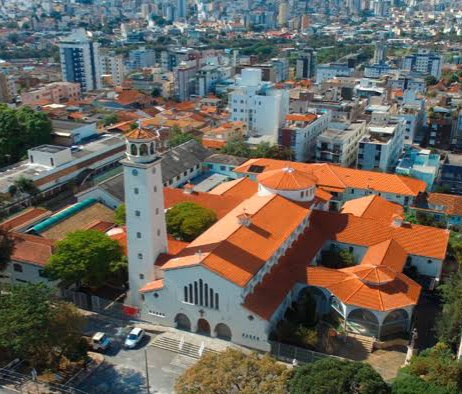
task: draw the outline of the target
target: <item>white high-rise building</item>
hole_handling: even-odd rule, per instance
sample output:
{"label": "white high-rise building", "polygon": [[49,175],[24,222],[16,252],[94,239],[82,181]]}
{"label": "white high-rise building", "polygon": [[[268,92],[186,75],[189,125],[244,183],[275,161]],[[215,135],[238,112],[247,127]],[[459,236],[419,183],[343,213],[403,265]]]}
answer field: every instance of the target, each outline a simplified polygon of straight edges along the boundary
{"label": "white high-rise building", "polygon": [[241,76],[236,78],[236,82],[233,91],[229,93],[230,121],[241,121],[246,123],[248,132],[250,136],[270,136],[274,143],[278,141],[278,130],[284,123],[285,118],[289,111],[289,93],[285,90],[279,89],[275,89],[274,84],[262,81],[262,73],[261,69],[248,68],[242,70]]}
{"label": "white high-rise building", "polygon": [[62,74],[64,82],[70,82],[79,83],[83,93],[101,88],[101,74],[99,54],[99,44],[92,41],[91,36],[83,29],[76,29],[67,37],[61,40],[59,44]]}
{"label": "white high-rise building", "polygon": [[121,86],[124,80],[124,72],[123,55],[117,55],[113,52],[108,52],[107,54],[103,54],[100,56],[101,66],[101,71],[102,75],[107,75],[111,77],[113,84],[117,86]]}
{"label": "white high-rise building", "polygon": [[420,49],[417,54],[410,55],[406,56],[403,60],[403,70],[409,71],[413,71],[418,72],[425,75],[431,75],[438,79],[442,78],[441,77],[441,73],[443,60],[441,56],[428,50],[424,49]]}
{"label": "white high-rise building", "polygon": [[161,170],[161,158],[157,157],[156,146],[159,136],[145,129],[138,128],[126,135],[126,157],[122,162],[124,169],[124,177],[127,233],[130,297],[131,304],[137,306],[141,304],[139,289],[148,283],[163,277],[163,273],[155,268],[154,264],[159,254],[168,252],[164,203],[163,186]]}

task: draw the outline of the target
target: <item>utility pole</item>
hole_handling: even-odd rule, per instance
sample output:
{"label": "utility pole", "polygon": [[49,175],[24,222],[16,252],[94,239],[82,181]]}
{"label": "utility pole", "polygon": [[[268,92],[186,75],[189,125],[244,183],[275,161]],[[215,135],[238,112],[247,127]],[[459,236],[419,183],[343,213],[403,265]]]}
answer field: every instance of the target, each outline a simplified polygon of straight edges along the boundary
{"label": "utility pole", "polygon": [[145,366],[146,384],[147,394],[150,394],[149,378],[148,365],[147,353],[147,349],[144,349],[145,359]]}

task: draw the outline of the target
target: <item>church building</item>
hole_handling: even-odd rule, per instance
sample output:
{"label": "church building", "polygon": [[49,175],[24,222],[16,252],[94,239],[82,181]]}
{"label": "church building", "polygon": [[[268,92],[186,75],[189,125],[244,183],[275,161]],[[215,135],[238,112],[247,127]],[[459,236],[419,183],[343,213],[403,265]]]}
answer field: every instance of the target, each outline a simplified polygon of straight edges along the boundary
{"label": "church building", "polygon": [[[219,221],[190,243],[174,240],[167,234],[165,215],[166,210],[160,162],[156,149],[159,137],[151,131],[136,129],[126,135],[126,157],[123,161],[126,211],[126,232],[129,264],[130,304],[139,308],[141,319],[205,335],[220,337],[251,348],[269,350],[269,336],[288,308],[303,292],[308,291],[316,298],[317,314],[337,313],[347,327],[360,327],[361,333],[379,338],[398,331],[409,332],[413,313],[421,292],[421,286],[405,274],[411,267],[435,286],[441,276],[449,235],[446,230],[411,224],[404,221],[402,205],[385,199],[376,193],[348,199],[337,213],[330,210],[333,197],[320,175],[327,164],[300,165],[301,163],[282,162],[254,174],[223,183],[208,193],[197,194],[190,185],[181,194],[188,202],[200,197],[199,205],[216,210]],[[323,252],[333,247],[348,250],[354,255],[356,266],[336,269],[320,267]],[[361,176],[386,191],[395,175],[358,171]],[[352,171],[347,177],[356,177]],[[404,185],[407,180],[399,180]]]}

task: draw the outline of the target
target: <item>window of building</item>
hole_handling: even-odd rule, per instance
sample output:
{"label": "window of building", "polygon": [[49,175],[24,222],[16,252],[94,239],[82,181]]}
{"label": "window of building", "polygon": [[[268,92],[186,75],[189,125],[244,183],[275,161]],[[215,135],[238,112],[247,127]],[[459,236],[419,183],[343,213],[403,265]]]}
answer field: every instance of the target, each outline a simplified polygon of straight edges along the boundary
{"label": "window of building", "polygon": [[38,272],[39,276],[42,277],[46,277],[45,272],[43,269],[39,269]]}
{"label": "window of building", "polygon": [[138,195],[139,193],[139,189],[138,188],[134,188],[134,194]]}
{"label": "window of building", "polygon": [[137,238],[141,238],[141,233],[139,232],[136,233]]}
{"label": "window of building", "polygon": [[157,216],[159,213],[159,208],[156,208],[155,213]]}
{"label": "window of building", "polygon": [[14,271],[17,272],[23,272],[23,268],[21,264],[14,264],[13,267]]}
{"label": "window of building", "polygon": [[32,155],[30,157],[30,162],[33,163],[34,163],[34,159]]}
{"label": "window of building", "polygon": [[184,171],[183,175],[184,173],[184,176],[187,176],[188,172],[186,171]]}
{"label": "window of building", "polygon": [[154,192],[157,192],[157,186],[153,186],[155,187],[153,188]]}
{"label": "window of building", "polygon": [[51,158],[50,159],[51,166],[54,166],[54,160],[55,159]]}
{"label": "window of building", "polygon": [[159,228],[157,231],[157,236],[160,236],[161,234],[161,232]]}
{"label": "window of building", "polygon": [[138,259],[143,259],[143,254],[142,253],[138,253]]}
{"label": "window of building", "polygon": [[226,171],[226,166],[220,166],[220,170],[222,171]]}
{"label": "window of building", "polygon": [[133,169],[132,171],[132,175],[135,176],[139,175],[138,174],[138,170],[137,169]]}
{"label": "window of building", "polygon": [[142,281],[144,278],[144,274],[139,274],[139,277]]}
{"label": "window of building", "polygon": [[141,214],[139,210],[136,210],[135,212],[135,216],[140,217],[140,213]]}

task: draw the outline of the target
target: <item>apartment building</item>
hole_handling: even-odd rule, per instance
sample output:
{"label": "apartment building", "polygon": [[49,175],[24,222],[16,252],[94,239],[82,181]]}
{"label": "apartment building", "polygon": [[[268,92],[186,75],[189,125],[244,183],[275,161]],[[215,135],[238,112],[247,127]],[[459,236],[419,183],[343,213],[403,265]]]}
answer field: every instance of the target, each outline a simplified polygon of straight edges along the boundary
{"label": "apartment building", "polygon": [[99,54],[99,43],[93,41],[90,35],[83,29],[76,29],[67,37],[62,39],[58,44],[60,52],[61,66],[63,81],[67,82],[80,83],[82,94],[89,91],[96,90],[101,88],[101,72]]}
{"label": "apartment building", "polygon": [[31,91],[22,93],[21,96],[22,103],[25,105],[38,105],[46,103],[47,104],[58,104],[64,101],[81,99],[81,87],[79,83],[63,82],[54,82]]}
{"label": "apartment building", "polygon": [[398,119],[395,119],[384,122],[376,123],[372,123],[367,126],[367,134],[360,140],[357,161],[357,168],[368,170],[380,170],[384,172],[393,171],[397,164],[403,149],[405,121]]}
{"label": "apartment building", "polygon": [[403,60],[403,64],[402,69],[408,71],[412,71],[420,73],[424,75],[431,75],[438,79],[441,79],[441,74],[443,59],[441,55],[437,54],[426,49],[419,49],[417,53],[415,54],[405,56]]}
{"label": "apartment building", "polygon": [[292,151],[294,155],[294,160],[298,162],[314,161],[316,157],[316,142],[317,138],[322,132],[326,130],[331,120],[331,111],[312,111],[311,113],[301,114],[293,113],[286,116],[285,123],[280,132],[279,143],[284,146],[289,147]]}
{"label": "apartment building", "polygon": [[103,81],[105,76],[108,76],[112,85],[119,86],[123,85],[124,79],[124,72],[123,55],[117,55],[112,51],[105,54],[100,54],[101,68],[103,79]]}
{"label": "apartment building", "polygon": [[344,123],[331,123],[327,129],[317,137],[316,146],[316,161],[321,162],[332,163],[341,165],[343,167],[350,167],[355,163],[357,156],[359,142],[366,133],[367,132],[366,121],[361,120],[359,121]]}
{"label": "apartment building", "polygon": [[259,69],[242,69],[242,74],[236,78],[236,81],[229,95],[229,100],[230,121],[243,121],[247,126],[249,136],[265,136],[270,138],[274,142],[278,142],[278,131],[283,125],[289,110],[289,95],[287,91],[275,88],[271,82],[262,82],[262,71]]}

